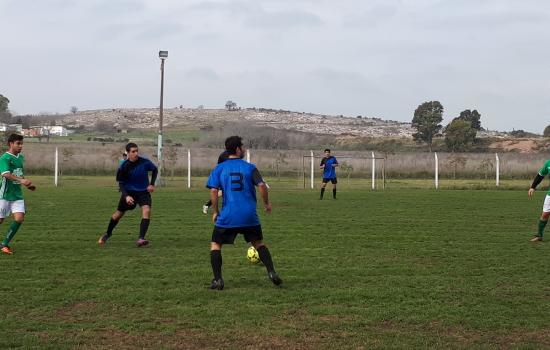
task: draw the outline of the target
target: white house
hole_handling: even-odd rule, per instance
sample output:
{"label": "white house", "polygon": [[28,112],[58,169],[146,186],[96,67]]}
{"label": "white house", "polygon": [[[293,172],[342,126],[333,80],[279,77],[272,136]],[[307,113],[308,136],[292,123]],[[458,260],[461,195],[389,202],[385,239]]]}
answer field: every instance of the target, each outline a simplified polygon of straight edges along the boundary
{"label": "white house", "polygon": [[52,136],[68,136],[68,130],[62,126],[44,126],[43,129],[42,135],[46,135],[48,132],[49,130],[49,134]]}
{"label": "white house", "polygon": [[10,124],[0,123],[0,132],[13,131],[13,132],[22,133],[22,124]]}

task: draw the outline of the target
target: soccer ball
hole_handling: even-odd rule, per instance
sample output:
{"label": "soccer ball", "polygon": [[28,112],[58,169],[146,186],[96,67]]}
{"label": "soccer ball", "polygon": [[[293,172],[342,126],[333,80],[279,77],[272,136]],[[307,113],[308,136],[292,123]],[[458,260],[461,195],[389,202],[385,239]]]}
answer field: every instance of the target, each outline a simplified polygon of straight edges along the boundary
{"label": "soccer ball", "polygon": [[259,255],[256,249],[252,246],[250,246],[247,251],[247,258],[251,263],[255,263],[255,264],[259,263],[260,260]]}

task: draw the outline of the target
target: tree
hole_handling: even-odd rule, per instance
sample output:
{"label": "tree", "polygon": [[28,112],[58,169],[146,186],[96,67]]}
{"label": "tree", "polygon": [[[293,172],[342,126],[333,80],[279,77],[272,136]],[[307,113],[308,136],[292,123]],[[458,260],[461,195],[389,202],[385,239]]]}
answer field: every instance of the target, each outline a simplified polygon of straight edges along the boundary
{"label": "tree", "polygon": [[104,133],[112,133],[115,129],[114,124],[111,122],[104,120],[99,120],[95,122],[94,128],[97,132]]}
{"label": "tree", "polygon": [[471,124],[469,121],[458,119],[460,118],[455,118],[445,129],[445,143],[448,149],[453,152],[461,152],[466,150],[474,143],[477,131]]}
{"label": "tree", "polygon": [[543,136],[549,138],[550,138],[550,125],[549,125],[544,129],[543,134]]}
{"label": "tree", "polygon": [[431,101],[429,102],[425,102],[417,107],[414,113],[414,115],[411,126],[418,131],[412,135],[415,141],[428,143],[430,151],[432,151],[432,142],[434,137],[442,128],[441,122],[444,109],[439,101]]}
{"label": "tree", "polygon": [[457,179],[456,178],[457,171],[462,169],[465,167],[467,160],[466,158],[459,155],[453,155],[449,158],[448,162],[448,166],[453,169],[453,179]]}
{"label": "tree", "polygon": [[478,111],[474,109],[473,111],[472,111],[468,109],[463,111],[462,111],[457,119],[464,120],[470,122],[472,127],[473,128],[477,130],[482,130],[481,126],[480,119],[481,116]]}
{"label": "tree", "polygon": [[70,107],[70,111],[72,114],[76,114],[78,111],[78,107],[76,106],[72,106]]}
{"label": "tree", "polygon": [[1,94],[0,95],[0,122],[8,124],[11,120],[11,114],[8,109],[9,99]]}
{"label": "tree", "polygon": [[225,105],[226,109],[229,111],[237,110],[237,104],[234,102],[230,100],[228,100]]}

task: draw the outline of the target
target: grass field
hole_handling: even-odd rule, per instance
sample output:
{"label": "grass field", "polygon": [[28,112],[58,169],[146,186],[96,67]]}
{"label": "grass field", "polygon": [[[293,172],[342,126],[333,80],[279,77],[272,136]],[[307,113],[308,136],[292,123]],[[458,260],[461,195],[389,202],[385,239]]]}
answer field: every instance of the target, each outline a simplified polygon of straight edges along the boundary
{"label": "grass field", "polygon": [[211,274],[208,251],[212,224],[199,210],[208,192],[174,187],[161,188],[154,194],[153,217],[149,233],[150,247],[139,249],[134,246],[139,221],[137,212],[131,213],[120,222],[106,248],[96,244],[119,197],[111,178],[66,178],[59,189],[47,184],[51,178],[36,178],[39,188],[35,193],[26,193],[28,217],[12,244],[14,256],[0,255],[2,307],[0,321],[0,348],[81,349],[175,348],[180,349],[247,349],[498,348],[550,348],[550,244],[528,242],[535,229],[544,194],[541,190],[529,201],[526,191],[436,190],[407,189],[379,191],[345,189],[339,192],[339,200],[333,201],[328,190],[325,201],[318,201],[318,191],[273,190],[270,195],[275,209],[271,216],[261,214],[265,238],[284,283],[279,289],[270,283],[263,267],[250,264],[245,257],[247,244],[239,237],[235,246],[225,246],[223,267],[226,290],[208,291]]}

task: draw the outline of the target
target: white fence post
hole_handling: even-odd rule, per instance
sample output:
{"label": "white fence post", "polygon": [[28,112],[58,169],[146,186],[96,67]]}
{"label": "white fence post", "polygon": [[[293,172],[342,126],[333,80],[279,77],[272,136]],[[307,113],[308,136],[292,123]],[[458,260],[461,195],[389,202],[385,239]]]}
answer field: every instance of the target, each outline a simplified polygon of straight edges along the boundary
{"label": "white fence post", "polygon": [[314,155],[312,150],[310,151],[311,163],[311,173],[310,171],[311,189],[315,188],[314,187]]}
{"label": "white fence post", "polygon": [[496,186],[498,187],[500,183],[500,163],[498,155],[498,153],[495,153],[496,161]]}
{"label": "white fence post", "polygon": [[248,149],[246,149],[246,160],[249,164],[250,162],[250,150]]}
{"label": "white fence post", "polygon": [[188,171],[187,172],[187,184],[188,188],[191,188],[191,154],[190,149],[188,149],[187,160]]}
{"label": "white fence post", "polygon": [[55,148],[54,173],[54,184],[56,188],[58,185],[58,159],[59,161],[58,154],[58,147]]}
{"label": "white fence post", "polygon": [[438,161],[438,157],[436,152],[434,152],[435,158],[435,188],[438,189],[439,185],[439,173],[438,175],[439,170]]}
{"label": "white fence post", "polygon": [[372,158],[372,190],[376,189],[375,188],[375,165],[376,167],[375,161],[375,157],[374,152],[371,152]]}

